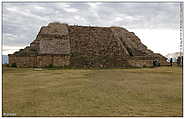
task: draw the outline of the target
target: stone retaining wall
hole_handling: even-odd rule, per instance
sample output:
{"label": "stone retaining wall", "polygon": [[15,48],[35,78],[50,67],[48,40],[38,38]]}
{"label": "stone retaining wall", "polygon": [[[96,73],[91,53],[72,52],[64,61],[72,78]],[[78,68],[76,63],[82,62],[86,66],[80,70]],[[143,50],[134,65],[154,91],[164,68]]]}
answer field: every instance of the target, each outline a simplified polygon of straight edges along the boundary
{"label": "stone retaining wall", "polygon": [[[145,59],[147,60],[141,60],[132,59],[128,60],[128,66],[131,67],[152,67],[153,65],[153,61],[155,60],[149,60]],[[160,62],[160,66],[168,66],[171,64],[163,60],[159,60]]]}
{"label": "stone retaining wall", "polygon": [[51,66],[56,67],[61,67],[70,65],[70,56],[64,55],[46,55],[30,56],[21,56],[9,55],[9,65],[12,66],[12,64],[16,64],[17,67],[53,67]]}

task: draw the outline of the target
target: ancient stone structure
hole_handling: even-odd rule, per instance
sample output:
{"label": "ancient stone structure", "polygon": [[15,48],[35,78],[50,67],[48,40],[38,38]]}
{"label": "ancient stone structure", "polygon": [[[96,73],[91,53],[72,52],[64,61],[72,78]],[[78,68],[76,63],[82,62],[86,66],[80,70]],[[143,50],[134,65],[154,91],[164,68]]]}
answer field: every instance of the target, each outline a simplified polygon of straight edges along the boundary
{"label": "ancient stone structure", "polygon": [[98,67],[103,68],[140,67],[146,67],[153,66],[153,61],[157,59],[160,61],[161,65],[167,65],[166,58],[159,54],[154,53],[146,47],[134,33],[120,27],[101,27],[79,26],[72,26],[67,24],[55,23],[51,23],[47,26],[41,27],[40,31],[37,36],[35,40],[27,47],[13,54],[9,54],[9,63],[10,65],[14,64],[18,67],[46,67],[50,66],[57,67],[64,67],[64,66],[84,68]]}

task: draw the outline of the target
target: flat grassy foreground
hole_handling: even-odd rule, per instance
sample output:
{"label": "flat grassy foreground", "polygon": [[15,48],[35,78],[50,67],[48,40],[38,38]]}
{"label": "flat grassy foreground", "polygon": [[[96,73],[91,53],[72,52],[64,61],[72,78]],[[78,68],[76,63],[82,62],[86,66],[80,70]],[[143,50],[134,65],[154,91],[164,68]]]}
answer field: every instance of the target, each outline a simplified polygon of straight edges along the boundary
{"label": "flat grassy foreground", "polygon": [[93,70],[71,69],[66,69],[50,70],[46,69],[40,70],[36,70],[29,68],[7,68],[3,68],[3,113],[13,113],[17,116],[182,116],[182,69],[179,67],[166,67],[154,68],[132,69],[115,69]]}

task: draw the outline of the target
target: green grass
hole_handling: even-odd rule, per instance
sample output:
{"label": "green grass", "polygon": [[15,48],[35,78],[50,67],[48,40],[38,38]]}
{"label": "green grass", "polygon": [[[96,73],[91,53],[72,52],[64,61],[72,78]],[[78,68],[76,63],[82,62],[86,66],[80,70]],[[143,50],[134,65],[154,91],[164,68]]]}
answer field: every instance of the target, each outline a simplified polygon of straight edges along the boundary
{"label": "green grass", "polygon": [[11,68],[5,67],[3,70],[3,113],[14,113],[18,116],[182,116],[182,69],[179,67],[165,67],[153,68],[131,69],[104,69],[99,70],[67,69],[62,69],[52,70],[44,69],[40,71],[37,71],[30,68]]}

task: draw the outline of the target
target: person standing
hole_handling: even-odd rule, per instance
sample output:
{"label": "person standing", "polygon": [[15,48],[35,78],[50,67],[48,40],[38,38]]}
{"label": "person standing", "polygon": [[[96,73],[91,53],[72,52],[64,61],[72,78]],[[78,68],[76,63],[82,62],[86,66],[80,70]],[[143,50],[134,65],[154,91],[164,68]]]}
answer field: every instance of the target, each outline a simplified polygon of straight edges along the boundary
{"label": "person standing", "polygon": [[182,57],[178,56],[177,61],[177,65],[180,66],[181,62],[181,58]]}
{"label": "person standing", "polygon": [[170,66],[172,66],[173,60],[174,59],[170,58]]}

